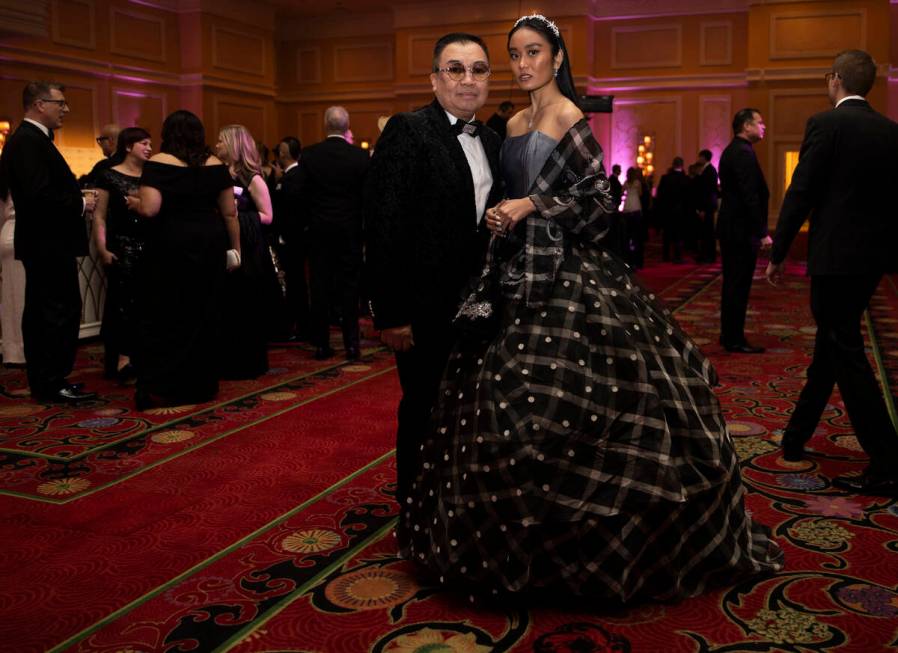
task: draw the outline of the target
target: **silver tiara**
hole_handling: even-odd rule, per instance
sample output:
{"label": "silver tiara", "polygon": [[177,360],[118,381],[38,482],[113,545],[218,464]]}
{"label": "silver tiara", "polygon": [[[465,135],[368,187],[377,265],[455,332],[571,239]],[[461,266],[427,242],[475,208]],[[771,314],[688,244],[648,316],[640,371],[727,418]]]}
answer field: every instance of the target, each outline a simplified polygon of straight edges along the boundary
{"label": "silver tiara", "polygon": [[535,19],[545,23],[547,27],[551,30],[556,37],[560,39],[560,31],[556,24],[542,14],[530,14],[519,18],[514,25],[515,28],[524,21],[530,19]]}

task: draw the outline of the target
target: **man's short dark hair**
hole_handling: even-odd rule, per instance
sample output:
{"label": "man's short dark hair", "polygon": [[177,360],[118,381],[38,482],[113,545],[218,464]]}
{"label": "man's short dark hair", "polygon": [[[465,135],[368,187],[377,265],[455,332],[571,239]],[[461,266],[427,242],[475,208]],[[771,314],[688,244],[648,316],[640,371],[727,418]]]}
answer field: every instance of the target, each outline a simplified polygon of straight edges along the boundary
{"label": "man's short dark hair", "polygon": [[740,110],[735,114],[732,125],[734,135],[738,135],[743,129],[746,122],[751,122],[754,118],[755,113],[760,114],[759,109],[748,107]]}
{"label": "man's short dark hair", "polygon": [[836,55],[832,68],[832,71],[838,75],[842,82],[842,86],[848,94],[866,96],[872,88],[876,77],[876,65],[873,59],[867,52],[860,50],[845,50]]}
{"label": "man's short dark hair", "polygon": [[287,145],[290,157],[295,160],[299,160],[302,148],[300,140],[298,138],[291,136],[286,136],[278,143],[283,143]]}
{"label": "man's short dark hair", "polygon": [[675,168],[683,167],[684,163],[684,159],[678,156],[673,159],[672,166]]}
{"label": "man's short dark hair", "polygon": [[61,92],[65,92],[65,86],[59,83],[46,81],[31,81],[24,87],[22,96],[23,108],[27,111],[38,99],[45,98],[49,95],[53,88]]}
{"label": "man's short dark hair", "polygon": [[498,111],[504,112],[508,111],[514,108],[514,104],[512,102],[508,101],[503,101],[498,107]]}
{"label": "man's short dark hair", "polygon": [[454,32],[442,36],[436,43],[434,47],[432,67],[433,72],[437,72],[439,68],[439,63],[442,52],[449,45],[456,43],[463,44],[470,43],[474,43],[480,46],[486,55],[489,62],[489,54],[488,49],[484,41],[479,37],[472,34],[460,32]]}
{"label": "man's short dark hair", "polygon": [[711,151],[707,149],[704,149],[699,152],[699,156],[709,162],[713,161],[713,155]]}

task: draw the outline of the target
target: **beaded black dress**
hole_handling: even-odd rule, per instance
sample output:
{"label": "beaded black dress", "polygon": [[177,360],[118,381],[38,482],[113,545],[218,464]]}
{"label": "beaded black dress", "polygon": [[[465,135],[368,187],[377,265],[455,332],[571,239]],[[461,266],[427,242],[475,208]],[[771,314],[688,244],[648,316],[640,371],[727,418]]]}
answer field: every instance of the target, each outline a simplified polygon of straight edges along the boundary
{"label": "beaded black dress", "polygon": [[[574,202],[583,207],[607,191],[599,147],[583,120],[558,143],[539,131],[507,139],[503,145],[503,171],[509,197],[531,196],[539,211],[519,223],[501,258],[502,328],[492,341],[457,346],[446,369],[430,433],[421,445],[419,475],[401,510],[397,532],[402,554],[425,566],[437,580],[475,592],[512,593],[536,590],[591,597],[618,603],[641,598],[672,599],[699,594],[709,585],[782,568],[782,553],[766,529],[747,515],[738,460],[712,387],[717,379],[710,363],[624,263],[602,247],[607,211],[587,210],[568,220]],[[535,266],[540,252],[558,262],[545,269]],[[533,234],[548,230],[547,247],[537,247]]]}
{"label": "beaded black dress", "polygon": [[101,331],[105,350],[107,375],[116,373],[118,355],[132,356],[135,350],[138,325],[137,300],[139,289],[139,272],[147,240],[148,221],[129,209],[125,197],[136,193],[139,186],[140,178],[122,173],[111,168],[107,168],[99,173],[96,186],[108,192],[109,198],[106,222],[106,248],[116,256],[116,260],[106,268],[107,289]]}

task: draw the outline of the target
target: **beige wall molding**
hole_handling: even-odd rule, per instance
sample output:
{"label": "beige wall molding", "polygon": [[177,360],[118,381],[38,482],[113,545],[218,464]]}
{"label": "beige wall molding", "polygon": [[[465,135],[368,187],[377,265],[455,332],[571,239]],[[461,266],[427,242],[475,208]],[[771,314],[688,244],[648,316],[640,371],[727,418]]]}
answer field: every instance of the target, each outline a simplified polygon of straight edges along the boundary
{"label": "beige wall molding", "polygon": [[614,77],[590,77],[588,81],[589,89],[603,89],[607,91],[631,91],[665,89],[675,90],[743,87],[748,85],[748,76],[744,73],[727,73],[680,75],[661,75]]}
{"label": "beige wall molding", "polygon": [[48,0],[32,0],[25,2],[18,0],[0,0],[0,34],[7,33],[44,37],[48,36]]}
{"label": "beige wall molding", "polygon": [[657,23],[644,25],[613,26],[611,32],[611,61],[610,65],[611,69],[680,67],[682,63],[682,24]]}
{"label": "beige wall molding", "polygon": [[681,0],[601,0],[595,3],[591,16],[594,20],[622,20],[640,18],[675,16],[721,14],[719,13],[747,12],[750,3],[746,0],[690,0],[687,7]]}
{"label": "beige wall molding", "polygon": [[[731,65],[733,61],[733,21],[702,21],[700,25],[699,66],[710,66]],[[708,34],[712,32],[723,32],[723,53],[711,53],[707,50],[713,42],[713,38]]]}
{"label": "beige wall molding", "polygon": [[[111,53],[165,64],[167,60],[166,51],[167,40],[165,19],[161,16],[155,14],[131,10],[125,10],[116,6],[111,6],[109,10],[110,44],[109,49]],[[144,48],[143,45],[156,46],[153,48]]]}
{"label": "beige wall molding", "polygon": [[[785,59],[807,59],[833,56],[844,49],[852,48],[867,49],[867,10],[863,7],[852,8],[851,3],[843,3],[846,8],[837,10],[798,11],[792,10],[771,13],[769,31],[769,56],[770,60]],[[817,47],[821,35],[826,35],[830,40],[822,47]],[[815,35],[813,41],[803,42],[807,34]]]}
{"label": "beige wall molding", "polygon": [[55,43],[92,50],[96,49],[95,8],[94,0],[52,0],[51,38]]}

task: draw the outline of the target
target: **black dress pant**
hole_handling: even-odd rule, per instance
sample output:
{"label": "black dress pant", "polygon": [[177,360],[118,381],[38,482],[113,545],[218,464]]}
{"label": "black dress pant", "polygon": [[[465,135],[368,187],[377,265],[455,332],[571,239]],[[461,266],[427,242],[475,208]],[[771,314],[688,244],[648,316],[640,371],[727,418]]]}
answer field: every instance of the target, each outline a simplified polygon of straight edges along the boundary
{"label": "black dress pant", "polygon": [[77,262],[74,257],[48,258],[23,260],[26,276],[25,298],[22,325],[28,380],[32,395],[38,398],[53,394],[64,386],[67,377],[73,370],[77,350],[82,304],[79,283]]}
{"label": "black dress pant", "polygon": [[716,260],[716,244],[715,233],[714,212],[704,212],[699,215],[698,222],[697,258],[700,262],[709,263],[714,263]]}
{"label": "black dress pant", "polygon": [[310,231],[309,248],[311,303],[311,343],[320,348],[329,348],[329,331],[331,307],[335,305],[339,307],[345,349],[359,349],[359,280],[362,263],[361,229],[351,229],[332,228]]}
{"label": "black dress pant", "polygon": [[397,477],[397,499],[402,507],[417,474],[419,450],[429,431],[432,411],[438,399],[439,387],[449,356],[455,342],[450,323],[443,325],[413,325],[414,347],[406,352],[396,352],[397,370],[403,394],[399,404],[396,455]]}
{"label": "black dress pant", "polygon": [[289,241],[281,247],[280,252],[281,261],[284,268],[286,289],[287,319],[291,324],[294,333],[302,339],[308,338],[310,331],[310,305],[306,266],[307,262],[306,241],[306,235],[291,237]]}
{"label": "black dress pant", "polygon": [[817,327],[813,359],[807,370],[807,379],[783,436],[799,443],[810,439],[830,398],[834,385],[838,386],[857,439],[871,460],[871,470],[891,477],[898,474],[898,436],[889,418],[883,396],[867,357],[861,330],[861,319],[881,278],[881,274],[813,276],[811,280],[811,308]]}
{"label": "black dress pant", "polygon": [[721,324],[720,343],[726,346],[737,346],[746,344],[744,329],[747,307],[758,255],[759,243],[751,239],[740,241],[721,239],[720,244],[722,265]]}

